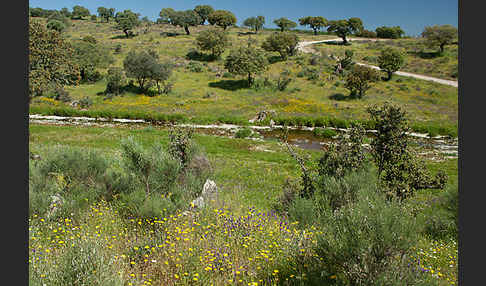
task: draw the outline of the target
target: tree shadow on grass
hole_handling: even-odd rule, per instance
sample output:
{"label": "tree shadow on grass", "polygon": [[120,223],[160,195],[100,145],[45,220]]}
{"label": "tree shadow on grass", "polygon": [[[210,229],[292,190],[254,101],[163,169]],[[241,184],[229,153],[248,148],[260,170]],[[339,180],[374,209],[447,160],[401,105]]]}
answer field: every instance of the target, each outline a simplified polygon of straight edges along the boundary
{"label": "tree shadow on grass", "polygon": [[348,39],[348,41],[345,45],[344,42],[340,40],[341,41],[335,41],[323,42],[319,44],[331,45],[346,46],[350,46],[351,44],[351,43]]}
{"label": "tree shadow on grass", "polygon": [[175,37],[183,34],[175,32],[161,32],[160,35],[162,36],[171,37]]}
{"label": "tree shadow on grass", "polygon": [[347,101],[356,100],[358,97],[354,95],[347,95],[347,96],[341,93],[337,93],[332,95],[331,96],[330,94],[329,99],[339,101]]}
{"label": "tree shadow on grass", "polygon": [[278,62],[282,62],[284,61],[281,56],[273,55],[271,57],[270,55],[267,59],[270,64],[276,63]]}
{"label": "tree shadow on grass", "polygon": [[418,52],[414,51],[407,51],[407,53],[421,58],[424,59],[431,59],[436,58],[441,56],[441,53],[437,51],[433,52],[429,52],[419,51]]}
{"label": "tree shadow on grass", "polygon": [[248,32],[238,32],[238,36],[250,35],[254,35],[257,33],[250,31]]}
{"label": "tree shadow on grass", "polygon": [[132,38],[138,35],[139,34],[132,34],[134,33],[130,34],[128,38],[127,37],[125,34],[122,34],[111,37],[110,39],[127,39]]}
{"label": "tree shadow on grass", "polygon": [[186,54],[185,58],[189,60],[201,61],[206,62],[212,62],[218,59],[217,58],[211,55],[201,53],[197,51],[190,51]]}
{"label": "tree shadow on grass", "polygon": [[234,91],[240,89],[249,88],[248,81],[244,79],[240,80],[221,80],[217,82],[211,82],[208,84],[210,88],[211,87],[218,88],[226,90]]}

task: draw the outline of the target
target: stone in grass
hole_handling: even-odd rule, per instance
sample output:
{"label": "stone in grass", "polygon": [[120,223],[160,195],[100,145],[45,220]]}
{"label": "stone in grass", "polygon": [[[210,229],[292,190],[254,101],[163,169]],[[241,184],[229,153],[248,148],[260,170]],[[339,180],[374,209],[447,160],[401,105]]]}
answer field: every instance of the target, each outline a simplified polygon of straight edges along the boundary
{"label": "stone in grass", "polygon": [[205,206],[204,199],[203,197],[199,197],[197,198],[191,202],[191,205],[192,207],[201,209],[202,208]]}
{"label": "stone in grass", "polygon": [[207,179],[203,187],[203,191],[202,191],[201,195],[191,202],[191,207],[200,209],[204,207],[206,203],[204,202],[210,202],[215,199],[218,193],[217,185],[214,181]]}
{"label": "stone in grass", "polygon": [[215,199],[218,193],[218,191],[217,186],[215,182],[209,179],[207,179],[203,187],[202,196],[202,197],[208,201]]}
{"label": "stone in grass", "polygon": [[59,208],[60,207],[61,207],[64,202],[64,201],[60,195],[56,194],[51,196],[51,203],[49,207],[49,211],[47,215],[48,218],[55,214]]}

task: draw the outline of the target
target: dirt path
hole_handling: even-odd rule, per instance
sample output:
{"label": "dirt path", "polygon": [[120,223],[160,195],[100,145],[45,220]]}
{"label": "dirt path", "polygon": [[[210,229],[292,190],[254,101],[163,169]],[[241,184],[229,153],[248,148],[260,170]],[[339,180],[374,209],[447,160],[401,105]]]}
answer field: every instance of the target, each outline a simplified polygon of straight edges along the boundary
{"label": "dirt path", "polygon": [[[411,77],[424,80],[436,82],[442,84],[453,86],[457,88],[458,86],[458,81],[448,80],[421,75],[407,72],[398,71],[394,73],[401,76]],[[320,53],[310,46],[310,45],[318,43],[331,42],[342,41],[341,38],[336,38],[334,39],[323,40],[317,41],[303,41],[298,43],[297,48],[305,53]],[[348,41],[383,41],[388,39],[375,39],[349,38]],[[380,70],[380,68],[376,66],[371,65],[362,63],[357,63],[355,64],[366,66],[375,69]]]}

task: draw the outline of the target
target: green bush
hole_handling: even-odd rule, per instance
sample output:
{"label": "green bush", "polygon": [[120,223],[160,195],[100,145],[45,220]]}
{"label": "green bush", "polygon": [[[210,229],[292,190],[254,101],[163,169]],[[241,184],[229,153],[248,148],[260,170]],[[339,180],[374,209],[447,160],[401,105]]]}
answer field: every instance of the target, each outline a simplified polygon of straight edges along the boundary
{"label": "green bush", "polygon": [[249,137],[252,133],[252,130],[250,128],[246,127],[238,129],[236,133],[235,134],[235,138],[245,138]]}
{"label": "green bush", "polygon": [[[29,270],[29,285],[110,285],[121,286],[125,283],[122,278],[118,273],[118,269],[115,265],[115,259],[103,251],[104,246],[93,240],[75,239],[70,247],[67,247],[54,258],[56,267],[45,263],[40,264],[37,268],[32,266]],[[41,278],[42,273],[45,277]]]}
{"label": "green bush", "polygon": [[93,100],[90,97],[86,96],[84,97],[83,98],[79,100],[79,104],[81,108],[88,108],[93,104]]}
{"label": "green bush", "polygon": [[458,191],[457,184],[448,186],[447,188],[430,202],[428,206],[421,214],[423,216],[425,228],[425,234],[435,240],[443,240],[449,238],[453,238],[457,239],[458,233]]}
{"label": "green bush", "polygon": [[203,66],[198,62],[192,61],[188,63],[186,67],[189,71],[193,72],[197,72],[198,73],[203,71]]}
{"label": "green bush", "polygon": [[104,175],[110,163],[108,160],[95,151],[72,147],[63,147],[58,146],[47,150],[43,159],[35,164],[30,163],[29,168],[29,200],[30,214],[46,215],[50,210],[50,206],[54,195],[60,198],[62,202],[57,206],[57,211],[52,213],[53,218],[79,213],[87,206],[87,202],[92,202],[106,196],[106,190],[105,186]]}
{"label": "green bush", "polygon": [[290,223],[295,221],[299,222],[299,227],[304,228],[315,224],[319,217],[319,215],[316,211],[313,200],[311,199],[304,198],[297,196],[290,205],[288,209],[288,215]]}
{"label": "green bush", "polygon": [[324,174],[320,175],[317,179],[315,198],[316,204],[319,208],[319,212],[325,212],[327,207],[334,211],[346,205],[356,202],[359,191],[371,192],[376,191],[378,180],[377,182],[376,171],[372,166],[368,164],[353,172],[348,173],[340,177]]}
{"label": "green bush", "polygon": [[319,256],[326,260],[323,271],[329,275],[335,275],[344,285],[381,285],[379,281],[388,280],[390,276],[400,277],[400,283],[410,280],[406,285],[415,284],[421,277],[417,275],[412,275],[408,266],[408,259],[412,248],[418,239],[421,229],[415,218],[408,214],[397,201],[387,201],[384,195],[376,190],[360,190],[357,195],[356,203],[349,204],[335,211],[324,212],[321,221],[325,234],[318,238],[316,250]]}
{"label": "green bush", "polygon": [[[335,130],[326,128],[314,128],[313,133],[316,136],[326,138],[333,138],[333,137],[338,135],[338,134]],[[318,125],[316,124],[315,124],[316,126]],[[322,126],[324,125],[319,125]]]}

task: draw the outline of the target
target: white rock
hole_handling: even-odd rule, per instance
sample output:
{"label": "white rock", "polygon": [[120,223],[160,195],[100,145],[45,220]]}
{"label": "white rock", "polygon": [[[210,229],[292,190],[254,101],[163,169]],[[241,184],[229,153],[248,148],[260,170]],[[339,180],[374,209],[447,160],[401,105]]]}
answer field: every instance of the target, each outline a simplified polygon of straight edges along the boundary
{"label": "white rock", "polygon": [[196,198],[196,199],[192,201],[192,205],[195,207],[199,208],[203,208],[205,204],[204,201],[203,197],[200,197]]}

